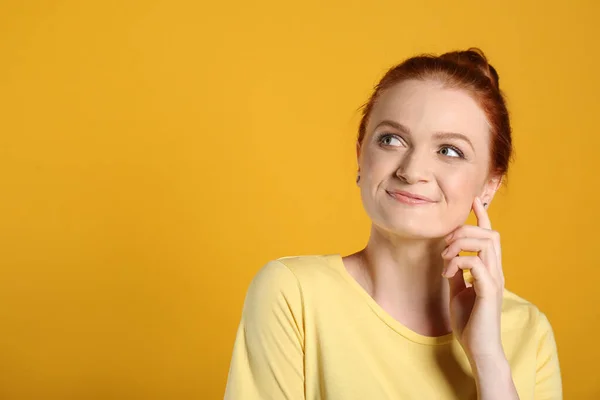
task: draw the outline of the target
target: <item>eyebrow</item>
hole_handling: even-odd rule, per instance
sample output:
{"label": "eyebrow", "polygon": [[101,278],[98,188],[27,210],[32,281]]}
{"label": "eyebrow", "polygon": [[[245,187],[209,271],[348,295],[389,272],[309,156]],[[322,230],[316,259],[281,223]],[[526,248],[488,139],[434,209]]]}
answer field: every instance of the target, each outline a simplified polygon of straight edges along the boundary
{"label": "eyebrow", "polygon": [[[436,139],[456,139],[465,141],[475,152],[474,146],[467,136],[463,134],[454,132],[437,132],[432,136]],[[383,120],[374,128],[376,129],[383,125],[388,125],[406,134],[411,135],[410,129],[402,124],[392,120]]]}

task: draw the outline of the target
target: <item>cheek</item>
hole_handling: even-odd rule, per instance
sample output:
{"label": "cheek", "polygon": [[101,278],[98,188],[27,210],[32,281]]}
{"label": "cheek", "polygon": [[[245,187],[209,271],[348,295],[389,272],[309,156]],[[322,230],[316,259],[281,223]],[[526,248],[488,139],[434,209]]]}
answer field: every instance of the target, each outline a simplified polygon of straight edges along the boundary
{"label": "cheek", "polygon": [[461,179],[445,180],[444,184],[440,184],[444,195],[445,206],[440,209],[444,214],[440,217],[445,230],[452,230],[466,222],[471,211],[473,198],[474,198],[473,185],[468,179],[459,178]]}
{"label": "cheek", "polygon": [[438,179],[446,202],[450,207],[466,207],[470,210],[476,191],[476,180],[474,174],[467,174],[463,172],[457,171],[454,173],[448,173]]}
{"label": "cheek", "polygon": [[[385,157],[385,155],[379,154],[366,154],[362,161],[361,169],[365,176],[365,181],[371,182],[377,184],[387,179],[394,174],[398,164],[398,158],[390,157]],[[363,179],[361,172],[361,180]]]}

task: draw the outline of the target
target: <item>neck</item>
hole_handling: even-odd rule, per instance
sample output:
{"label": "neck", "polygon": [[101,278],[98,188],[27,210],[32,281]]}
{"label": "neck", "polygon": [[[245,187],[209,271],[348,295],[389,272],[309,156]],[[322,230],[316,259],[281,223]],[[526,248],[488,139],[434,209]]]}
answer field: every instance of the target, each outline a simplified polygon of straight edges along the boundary
{"label": "neck", "polygon": [[450,328],[448,308],[449,296],[448,282],[441,274],[444,262],[440,255],[446,245],[443,238],[424,239],[404,238],[392,235],[373,227],[367,246],[356,254],[356,261],[353,273],[356,279],[374,299],[379,304],[389,313],[401,322],[420,333],[431,336],[438,336],[449,332]]}

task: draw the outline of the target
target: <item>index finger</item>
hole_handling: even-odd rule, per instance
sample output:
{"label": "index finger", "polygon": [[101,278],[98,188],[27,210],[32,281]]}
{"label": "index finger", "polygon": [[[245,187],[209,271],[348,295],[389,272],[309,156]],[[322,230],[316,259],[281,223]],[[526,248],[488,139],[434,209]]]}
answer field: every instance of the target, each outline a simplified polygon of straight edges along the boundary
{"label": "index finger", "polygon": [[487,212],[484,207],[478,195],[475,199],[473,208],[475,215],[477,219],[477,225],[482,228],[488,229],[492,230],[490,219]]}

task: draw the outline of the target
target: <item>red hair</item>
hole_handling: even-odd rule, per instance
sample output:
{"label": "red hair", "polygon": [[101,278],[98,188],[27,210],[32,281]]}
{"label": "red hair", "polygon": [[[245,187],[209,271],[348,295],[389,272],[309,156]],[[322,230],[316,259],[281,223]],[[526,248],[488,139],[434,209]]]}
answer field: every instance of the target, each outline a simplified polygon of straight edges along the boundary
{"label": "red hair", "polygon": [[428,55],[421,55],[410,58],[391,68],[387,72],[375,87],[370,99],[362,107],[362,117],[359,127],[358,141],[361,145],[364,138],[369,116],[377,100],[383,91],[403,81],[411,79],[426,80],[435,80],[441,82],[445,87],[465,90],[475,99],[486,115],[491,131],[491,149],[490,174],[502,176],[506,174],[513,153],[509,115],[503,94],[499,87],[499,77],[495,69],[488,62],[483,52],[477,48],[471,48],[465,51],[456,51],[445,53],[440,56]]}

